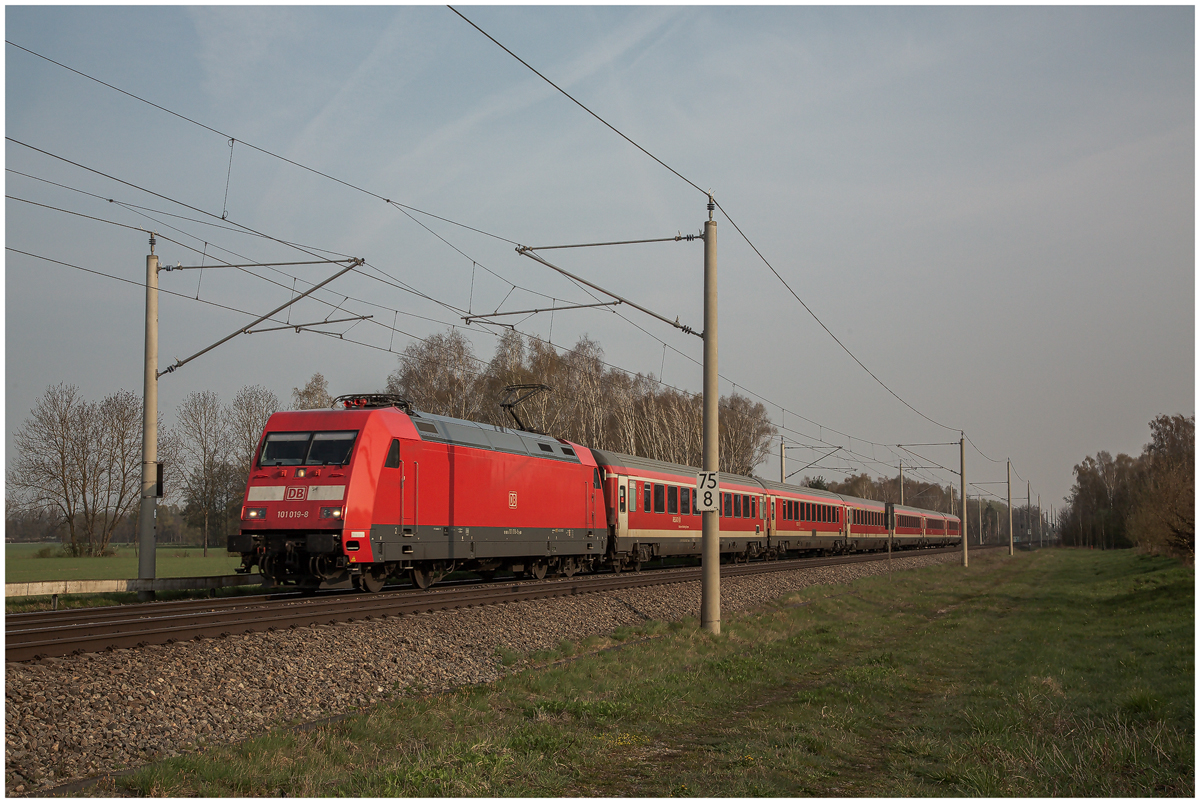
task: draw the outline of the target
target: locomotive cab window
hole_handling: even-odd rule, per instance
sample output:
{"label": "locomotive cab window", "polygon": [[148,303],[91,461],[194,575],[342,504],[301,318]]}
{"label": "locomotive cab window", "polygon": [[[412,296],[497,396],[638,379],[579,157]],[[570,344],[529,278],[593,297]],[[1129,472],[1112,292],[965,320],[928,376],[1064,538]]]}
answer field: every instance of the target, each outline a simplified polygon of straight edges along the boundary
{"label": "locomotive cab window", "polygon": [[348,465],[358,431],[334,431],[329,432],[269,432],[263,442],[258,467],[312,465]]}
{"label": "locomotive cab window", "polygon": [[602,487],[601,476],[597,467],[594,471],[594,478],[593,480],[595,489],[601,489]]}
{"label": "locomotive cab window", "polygon": [[399,468],[400,464],[400,445],[398,439],[393,439],[390,446],[386,459],[384,468]]}

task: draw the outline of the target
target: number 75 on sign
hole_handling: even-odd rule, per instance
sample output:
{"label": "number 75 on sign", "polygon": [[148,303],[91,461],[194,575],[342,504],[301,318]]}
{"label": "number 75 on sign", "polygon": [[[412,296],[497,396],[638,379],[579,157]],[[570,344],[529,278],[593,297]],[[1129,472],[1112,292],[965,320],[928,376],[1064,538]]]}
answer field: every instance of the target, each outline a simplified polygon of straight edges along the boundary
{"label": "number 75 on sign", "polygon": [[695,509],[700,512],[717,511],[719,507],[719,501],[720,497],[718,479],[718,472],[698,472],[697,477],[697,495]]}

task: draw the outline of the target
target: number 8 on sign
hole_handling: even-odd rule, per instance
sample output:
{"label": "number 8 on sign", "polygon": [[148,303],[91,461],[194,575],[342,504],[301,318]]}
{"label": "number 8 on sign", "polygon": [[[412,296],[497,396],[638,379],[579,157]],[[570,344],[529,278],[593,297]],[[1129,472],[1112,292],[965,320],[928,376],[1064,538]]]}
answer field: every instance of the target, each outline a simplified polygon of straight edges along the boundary
{"label": "number 8 on sign", "polygon": [[719,495],[718,472],[699,472],[697,476],[697,493],[696,510],[703,512],[719,510]]}

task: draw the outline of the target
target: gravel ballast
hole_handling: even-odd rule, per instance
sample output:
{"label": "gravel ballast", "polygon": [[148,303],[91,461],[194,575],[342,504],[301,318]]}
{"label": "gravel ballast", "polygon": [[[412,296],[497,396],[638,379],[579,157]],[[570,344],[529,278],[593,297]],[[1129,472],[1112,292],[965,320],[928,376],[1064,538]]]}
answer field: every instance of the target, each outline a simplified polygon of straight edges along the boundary
{"label": "gravel ballast", "polygon": [[[670,621],[698,614],[701,583],[693,582],[273,632],[264,632],[138,649],[79,655],[6,666],[6,794],[30,793],[187,752],[204,743],[237,741],[262,732],[275,723],[313,721],[370,705],[406,691],[436,691],[491,681],[521,668],[501,666],[500,647],[523,655],[650,620]],[[728,578],[721,581],[722,611],[746,610],[810,585],[843,583],[889,571],[886,560]],[[955,554],[894,557],[891,570],[903,570],[961,559]]]}

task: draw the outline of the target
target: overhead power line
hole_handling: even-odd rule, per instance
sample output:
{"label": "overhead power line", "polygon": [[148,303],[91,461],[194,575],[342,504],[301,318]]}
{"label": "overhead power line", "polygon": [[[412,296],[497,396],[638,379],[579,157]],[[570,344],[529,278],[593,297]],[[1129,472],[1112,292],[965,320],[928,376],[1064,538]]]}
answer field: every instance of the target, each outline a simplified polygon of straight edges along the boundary
{"label": "overhead power line", "polygon": [[[348,188],[358,191],[385,202],[395,207],[416,223],[440,239],[466,259],[471,258],[444,238],[425,225],[408,214],[409,211],[471,231],[516,245],[516,241],[446,218],[390,199],[352,183],[315,169],[260,147],[235,138],[226,133],[158,104],[99,79],[28,49],[9,40],[5,40],[8,44],[34,56],[88,79],[145,104],[218,135],[228,140],[232,149],[233,144],[239,141],[248,147],[265,155],[273,157],[306,171],[323,177]],[[786,288],[789,292],[838,344],[849,356],[886,390],[908,408],[929,422],[946,429],[955,430],[960,428],[951,427],[936,421],[915,408],[901,397],[869,369],[850,351],[816,315],[783,278],[748,237],[737,223],[721,205],[717,203],[718,207],[756,254]],[[612,131],[634,146],[640,151],[690,186],[707,195],[709,194],[692,181],[683,175],[617,129],[585,105],[576,99],[556,84],[496,40],[451,6],[452,11],[502,49],[560,92],[574,103],[582,108]],[[548,295],[519,286],[492,270],[472,259],[473,265],[477,265],[493,275],[509,284],[515,289],[521,289],[526,292],[548,298]],[[246,227],[239,227],[247,233],[268,238],[289,246],[305,249],[295,244],[269,237]],[[462,312],[456,308],[438,301],[429,296],[418,292],[417,294],[429,300],[447,307],[449,309]],[[225,219],[225,215],[219,216],[213,215],[186,204],[180,204],[186,207],[203,214],[219,219]],[[166,199],[166,197],[127,182],[121,182],[128,185]],[[620,317],[644,333],[651,334],[622,315]],[[986,459],[998,462],[987,456],[972,441],[972,446]],[[694,362],[696,361],[673,347],[667,346],[678,354]],[[823,426],[793,412],[796,416],[817,426]],[[413,292],[411,288],[403,287],[395,279],[397,288]],[[829,427],[831,432],[836,432],[846,437],[852,437]],[[765,401],[762,397],[744,388],[752,395]],[[56,158],[62,159],[39,149],[33,148]],[[91,171],[103,176],[113,178],[97,171]],[[883,445],[860,439],[867,443],[872,443],[872,445]],[[24,145],[26,144],[8,138],[13,142]],[[216,225],[205,221],[196,221],[211,225]],[[172,203],[182,203],[168,198]],[[657,382],[668,388],[665,383]],[[785,409],[781,407],[786,412],[792,412]],[[367,265],[377,270],[374,266]],[[662,342],[659,338],[653,338]],[[740,387],[735,384],[735,388]],[[63,159],[63,161],[71,161]],[[83,169],[91,169],[84,167]],[[47,182],[52,184],[55,182]]]}
{"label": "overhead power line", "polygon": [[390,199],[371,191],[245,141],[142,97],[43,55],[6,39],[6,43],[25,52],[147,105],[218,135],[232,143],[237,142],[260,153],[285,162],[308,172],[315,174],[353,190],[364,193],[390,204],[496,239],[515,245],[516,242],[500,236]]}
{"label": "overhead power line", "polygon": [[767,259],[715,197],[643,147],[563,89],[452,6],[447,7],[457,15],[500,48],[620,137],[690,186],[703,193],[712,200],[759,258],[809,314],[844,351],[886,391],[913,412],[934,425],[953,431],[960,431],[961,427],[951,427],[935,420],[919,410],[899,395],[873,372],[845,345],[805,302]]}
{"label": "overhead power line", "polygon": [[686,183],[707,196],[708,192],[704,190],[609,123],[510,50],[452,6],[446,6],[452,11],[479,32],[535,74],[616,134]]}

